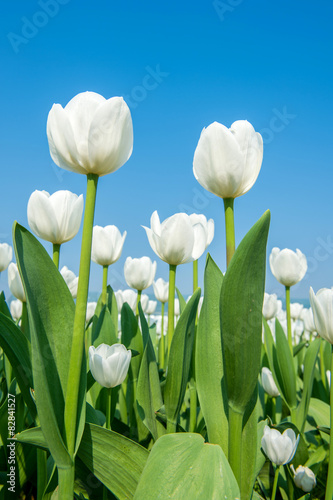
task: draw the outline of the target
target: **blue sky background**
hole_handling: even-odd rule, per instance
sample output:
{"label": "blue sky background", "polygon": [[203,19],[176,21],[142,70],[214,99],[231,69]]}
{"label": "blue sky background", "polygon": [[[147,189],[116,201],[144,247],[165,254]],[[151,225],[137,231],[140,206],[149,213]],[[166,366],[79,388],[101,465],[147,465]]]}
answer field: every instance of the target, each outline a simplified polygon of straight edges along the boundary
{"label": "blue sky background", "polygon": [[[11,227],[15,219],[27,227],[26,207],[30,195],[35,189],[53,191],[68,189],[78,194],[85,193],[86,181],[85,176],[63,171],[54,165],[49,154],[46,133],[47,114],[54,102],[64,105],[77,93],[88,90],[98,92],[107,98],[122,94],[130,106],[134,125],[134,151],[128,163],[115,173],[101,178],[99,183],[95,223],[101,225],[113,224],[128,232],[122,257],[110,272],[110,283],[115,289],[127,287],[123,278],[123,266],[126,256],[155,258],[141,225],[148,225],[152,212],[157,209],[162,220],[179,211],[203,213],[216,221],[215,239],[208,250],[224,272],[225,266],[223,201],[205,191],[195,180],[192,170],[193,155],[202,128],[216,120],[228,126],[235,120],[247,118],[264,137],[264,160],[257,182],[247,194],[235,200],[236,238],[238,242],[267,208],[273,212],[267,253],[275,246],[302,249],[309,261],[309,270],[303,281],[292,290],[292,298],[307,298],[310,284],[316,289],[333,286],[332,107],[332,28],[333,5],[329,2],[240,0],[161,2],[53,0],[49,2],[22,1],[6,2],[0,21],[2,77],[1,82],[1,153],[0,241],[11,243]],[[63,246],[60,263],[79,273],[80,232],[75,239]],[[185,295],[191,291],[191,264],[179,267],[177,283]],[[283,287],[276,282],[268,266],[266,290],[283,296]],[[92,263],[91,291],[100,290],[102,268]],[[168,266],[159,260],[156,277],[168,278]],[[156,80],[149,79],[152,88],[146,89],[147,75],[155,71],[159,74]],[[1,276],[0,286],[9,295],[5,271]],[[198,265],[201,284],[205,256]]]}

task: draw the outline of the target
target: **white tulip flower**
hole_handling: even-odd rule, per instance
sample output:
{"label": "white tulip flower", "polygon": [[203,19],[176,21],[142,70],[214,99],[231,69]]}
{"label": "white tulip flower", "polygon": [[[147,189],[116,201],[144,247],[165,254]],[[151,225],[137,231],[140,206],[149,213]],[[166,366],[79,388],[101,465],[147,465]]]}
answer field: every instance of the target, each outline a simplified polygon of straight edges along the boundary
{"label": "white tulip flower", "polygon": [[124,271],[125,279],[128,285],[133,288],[137,290],[141,291],[149,287],[153,282],[155,276],[157,264],[155,260],[153,263],[149,257],[135,258],[127,257],[124,266]]}
{"label": "white tulip flower", "polygon": [[[212,241],[214,237],[214,220],[209,218],[208,222],[206,218],[203,214],[196,214],[194,213],[189,216],[193,226],[200,223],[203,227],[205,232],[205,251]],[[203,248],[199,245],[194,245],[192,256],[193,260],[196,260],[201,257],[202,254],[201,250]]]}
{"label": "white tulip flower", "polygon": [[88,323],[93,316],[94,315],[97,304],[97,302],[89,302],[87,303],[86,316],[86,322]]}
{"label": "white tulip flower", "polygon": [[263,315],[266,320],[267,321],[275,317],[278,312],[278,302],[276,294],[269,294],[265,292],[264,296],[263,309]]}
{"label": "white tulip flower", "polygon": [[311,286],[310,288],[310,299],[311,307],[313,312],[314,322],[316,329],[319,335],[333,345],[333,289],[322,288],[315,294]]}
{"label": "white tulip flower", "polygon": [[115,294],[118,310],[120,312],[123,305],[126,302],[135,313],[135,309],[136,311],[137,294],[134,290],[130,289],[126,289],[128,290],[118,290]]}
{"label": "white tulip flower", "polygon": [[10,312],[12,317],[14,321],[16,321],[21,318],[22,314],[23,304],[21,300],[17,299],[16,300],[12,300],[10,304]]}
{"label": "white tulip flower", "polygon": [[164,261],[171,265],[177,265],[191,262],[199,258],[206,249],[207,239],[207,234],[204,226],[201,222],[193,223],[189,215],[182,213],[178,213],[168,218],[161,223],[156,210],[151,217],[151,228],[143,226],[145,230],[151,247],[156,254]]}
{"label": "white tulip flower", "polygon": [[54,244],[61,244],[67,242],[76,236],[79,230],[81,222],[83,210],[83,195],[78,196],[70,191],[64,190],[58,191],[51,195],[48,192],[35,190],[31,195],[28,202],[27,211],[28,222],[32,231],[39,237]]}
{"label": "white tulip flower", "polygon": [[145,313],[148,315],[150,315],[154,314],[155,311],[157,306],[157,301],[151,300],[149,300],[147,308],[145,309]]}
{"label": "white tulip flower", "polygon": [[157,282],[153,281],[153,286],[154,292],[156,299],[162,303],[166,303],[168,301],[169,287],[169,283],[165,281],[161,278],[159,278],[155,281]]}
{"label": "white tulip flower", "polygon": [[305,492],[310,492],[316,485],[316,477],[312,470],[310,468],[299,465],[295,470],[293,466],[291,466],[291,469],[294,475],[294,481],[296,486],[301,489]]}
{"label": "white tulip flower", "polygon": [[78,277],[76,277],[75,273],[70,270],[69,270],[67,266],[63,266],[60,272],[68,287],[70,291],[73,298],[74,300],[77,296],[78,284]]}
{"label": "white tulip flower", "polygon": [[12,247],[6,243],[1,243],[0,246],[0,273],[8,268],[9,265],[12,259]]}
{"label": "white tulip flower", "polygon": [[290,428],[287,429],[281,434],[278,430],[265,426],[264,430],[264,434],[261,441],[261,445],[265,453],[269,460],[277,465],[283,465],[288,463],[294,458],[300,437],[299,434],[296,440],[295,432]]}
{"label": "white tulip flower", "polygon": [[266,367],[262,367],[261,377],[262,385],[265,391],[269,396],[274,397],[278,397],[280,394],[278,389],[273,378],[272,372]]}
{"label": "white tulip flower", "polygon": [[21,279],[18,269],[17,264],[11,262],[8,267],[8,283],[10,290],[12,294],[13,295],[22,302],[26,302],[26,298]]}
{"label": "white tulip flower", "polygon": [[304,329],[308,332],[312,333],[316,331],[316,326],[315,328],[313,313],[312,308],[304,308],[302,311],[301,316],[302,321],[303,319],[304,325]]}
{"label": "white tulip flower", "polygon": [[302,311],[304,306],[302,304],[294,302],[296,303],[290,303],[290,314],[292,319],[296,320],[301,318]]}
{"label": "white tulip flower", "polygon": [[93,345],[89,347],[89,362],[90,370],[95,380],[104,387],[109,388],[115,387],[121,384],[126,378],[131,359],[131,351],[126,349],[126,347],[122,344],[114,344],[111,346],[105,344],[101,344],[96,349]]}
{"label": "white tulip flower", "polygon": [[133,128],[130,110],[122,97],[114,97],[107,100],[102,96],[94,92],[84,92],[75,96],[64,108],[59,104],[54,104],[48,115],[47,126],[47,134],[51,157],[58,166],[67,170],[83,174],[94,174],[102,176],[117,170],[128,160],[131,155],[133,147]]}
{"label": "white tulip flower", "polygon": [[269,259],[270,267],[273,275],[281,284],[287,287],[293,286],[302,280],[307,270],[307,261],[305,255],[298,249],[296,249],[296,253],[287,248],[282,250],[276,247],[274,247],[271,252]]}
{"label": "white tulip flower", "polygon": [[196,180],[208,191],[222,198],[236,198],[246,193],[254,184],[259,174],[263,156],[263,141],[261,135],[255,131],[252,125],[247,120],[238,120],[231,125],[230,129],[216,121],[202,130],[200,138],[194,154],[193,165],[193,170]]}
{"label": "white tulip flower", "polygon": [[127,233],[126,230],[122,235],[117,227],[113,225],[110,225],[103,227],[97,225],[93,227],[92,250],[92,260],[96,263],[102,266],[109,266],[116,262],[120,258]]}

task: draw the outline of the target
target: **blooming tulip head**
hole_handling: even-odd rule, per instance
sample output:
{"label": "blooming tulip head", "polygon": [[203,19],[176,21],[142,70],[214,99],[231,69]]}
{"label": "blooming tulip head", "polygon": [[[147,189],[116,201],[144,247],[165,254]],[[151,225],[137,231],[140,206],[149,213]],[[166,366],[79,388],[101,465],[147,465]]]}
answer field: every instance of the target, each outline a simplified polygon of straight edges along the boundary
{"label": "blooming tulip head", "polygon": [[149,287],[152,283],[154,279],[156,271],[156,261],[152,262],[149,257],[135,258],[127,257],[124,266],[124,271],[125,279],[128,285],[133,288],[137,290],[141,291]]}
{"label": "blooming tulip head", "polygon": [[62,244],[72,239],[78,233],[81,222],[83,210],[83,195],[78,196],[70,191],[64,190],[58,191],[51,195],[48,192],[35,190],[31,195],[28,202],[27,211],[28,222],[32,231],[39,237],[54,244]]}
{"label": "blooming tulip head", "polygon": [[258,176],[261,167],[263,155],[263,141],[261,135],[255,131],[252,125],[247,120],[238,120],[231,125],[230,129],[220,123],[215,122],[203,129],[194,155],[193,166],[194,175],[198,182],[208,191],[222,198],[235,198],[244,194],[252,187]]}
{"label": "blooming tulip head", "polygon": [[108,266],[116,262],[120,258],[127,232],[125,231],[122,236],[117,226],[112,225],[104,227],[98,226],[94,226],[93,230],[92,249],[92,260],[98,264],[104,266]]}
{"label": "blooming tulip head", "polygon": [[153,286],[154,292],[156,299],[165,304],[168,300],[169,288],[169,283],[165,281],[161,278],[159,278],[155,281],[157,282],[153,281]]}
{"label": "blooming tulip head", "polygon": [[137,297],[137,293],[134,290],[130,289],[126,289],[128,290],[119,290],[115,292],[115,296],[116,298],[118,311],[120,312],[124,303],[126,302],[134,312],[136,308]]}
{"label": "blooming tulip head", "polygon": [[101,344],[96,349],[93,345],[89,347],[89,363],[91,372],[95,380],[104,387],[109,388],[115,387],[121,384],[125,380],[131,359],[131,351],[126,349],[126,347],[122,344],[114,344],[111,346],[105,344]]}
{"label": "blooming tulip head", "polygon": [[19,273],[18,269],[17,264],[11,262],[8,267],[8,283],[11,293],[18,299],[22,302],[26,302],[26,298],[21,279]]}
{"label": "blooming tulip head", "polygon": [[12,247],[6,243],[2,243],[1,245],[0,243],[0,272],[6,270],[10,263],[12,259]]}
{"label": "blooming tulip head", "polygon": [[265,426],[264,430],[264,434],[261,441],[261,445],[265,453],[269,460],[277,465],[283,465],[289,463],[293,458],[296,452],[296,451],[300,437],[300,435],[296,438],[295,432],[289,428],[287,429],[281,434],[278,430]]}
{"label": "blooming tulip head", "polygon": [[78,284],[78,277],[76,277],[75,273],[70,270],[69,270],[67,266],[63,266],[63,267],[60,272],[68,287],[70,291],[73,298],[74,300],[77,296]]}
{"label": "blooming tulip head", "polygon": [[316,477],[312,470],[310,468],[299,465],[295,470],[292,465],[291,468],[294,474],[294,481],[296,486],[301,489],[305,492],[310,492],[316,485]]}
{"label": "blooming tulip head", "polygon": [[48,115],[47,126],[47,133],[51,157],[58,166],[67,170],[83,174],[91,173],[102,176],[115,171],[123,165],[131,156],[133,145],[133,129],[130,111],[122,97],[114,97],[107,100],[102,96],[94,92],[86,92],[76,95],[64,108],[59,104],[54,104]]}
{"label": "blooming tulip head", "polygon": [[269,294],[265,292],[264,296],[263,309],[263,315],[266,320],[267,321],[275,317],[278,312],[279,308],[278,300],[276,294]]}
{"label": "blooming tulip head", "polygon": [[325,288],[321,289],[315,294],[311,286],[310,291],[310,300],[311,306],[313,313],[314,323],[317,331],[319,335],[333,345],[333,290]]}
{"label": "blooming tulip head", "polygon": [[270,267],[273,275],[282,285],[290,287],[302,280],[307,270],[307,261],[305,255],[298,249],[296,249],[296,253],[289,249],[280,250],[280,249],[274,246],[269,258]]}
{"label": "blooming tulip head", "polygon": [[278,389],[273,378],[272,372],[266,367],[263,367],[262,370],[261,377],[262,385],[266,393],[272,397],[278,397],[280,394]]}
{"label": "blooming tulip head", "polygon": [[205,250],[207,242],[207,234],[202,222],[192,222],[190,216],[184,213],[178,213],[168,218],[161,223],[156,210],[151,217],[151,228],[144,227],[151,247],[156,254],[164,261],[171,265],[177,265],[190,262],[199,258]]}

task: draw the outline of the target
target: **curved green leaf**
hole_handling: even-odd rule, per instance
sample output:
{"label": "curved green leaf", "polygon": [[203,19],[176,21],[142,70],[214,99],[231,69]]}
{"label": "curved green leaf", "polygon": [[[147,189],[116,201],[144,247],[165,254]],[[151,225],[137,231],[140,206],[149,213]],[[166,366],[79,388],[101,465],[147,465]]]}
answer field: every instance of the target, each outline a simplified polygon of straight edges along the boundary
{"label": "curved green leaf", "polygon": [[275,325],[276,348],[273,352],[273,357],[274,369],[276,377],[277,378],[281,394],[290,409],[295,409],[297,404],[296,391],[296,377],[293,357],[290,351],[287,338],[283,329],[278,320],[276,318]]}

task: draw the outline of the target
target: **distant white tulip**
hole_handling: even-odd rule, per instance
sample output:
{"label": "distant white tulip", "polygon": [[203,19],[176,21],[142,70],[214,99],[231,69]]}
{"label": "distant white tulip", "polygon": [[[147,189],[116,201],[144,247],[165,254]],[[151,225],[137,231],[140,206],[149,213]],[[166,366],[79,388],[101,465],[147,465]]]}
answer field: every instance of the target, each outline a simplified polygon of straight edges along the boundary
{"label": "distant white tulip", "polygon": [[310,468],[306,467],[299,465],[296,470],[291,465],[291,469],[294,474],[294,481],[297,487],[301,489],[305,492],[310,492],[316,485],[316,477],[312,470]]}
{"label": "distant white tulip", "polygon": [[291,318],[295,320],[299,319],[301,317],[302,311],[304,306],[302,304],[294,302],[296,303],[290,303],[290,310]]}
{"label": "distant white tulip", "polygon": [[97,304],[97,302],[89,302],[87,303],[86,318],[86,322],[89,322],[90,320],[93,316],[94,315]]}
{"label": "distant white tulip", "polygon": [[124,271],[125,279],[128,285],[133,288],[140,291],[145,289],[149,287],[153,282],[155,276],[156,270],[156,261],[153,263],[149,257],[135,258],[127,257],[124,267]]}
{"label": "distant white tulip", "polygon": [[157,301],[151,300],[149,300],[147,308],[145,309],[145,313],[148,315],[150,315],[154,314],[155,311],[157,306]]}
{"label": "distant white tulip", "polygon": [[310,299],[311,307],[313,312],[314,322],[316,329],[319,335],[333,345],[333,289],[322,288],[315,294],[311,286],[310,288]]}
{"label": "distant white tulip", "polygon": [[174,314],[175,316],[179,316],[180,314],[180,306],[179,299],[175,298],[174,305]]}
{"label": "distant white tulip", "polygon": [[168,300],[169,287],[169,283],[165,281],[161,278],[159,278],[155,281],[153,281],[153,286],[154,292],[156,299],[160,301],[162,303],[166,303]]}
{"label": "distant white tulip", "polygon": [[89,347],[89,364],[92,375],[97,382],[104,387],[109,388],[115,387],[121,384],[125,380],[131,359],[131,351],[126,349],[126,347],[122,344],[114,344],[111,346],[105,344],[101,344],[96,349],[93,345]]}
{"label": "distant white tulip", "polygon": [[289,249],[280,250],[278,247],[274,247],[271,252],[269,259],[271,271],[275,278],[283,285],[288,287],[296,284],[302,280],[307,270],[307,261],[305,255],[298,249],[296,249],[296,253]]}
{"label": "distant white tulip", "polygon": [[126,302],[135,313],[135,309],[136,311],[137,294],[134,290],[130,289],[126,289],[128,290],[119,290],[115,293],[117,304],[118,310],[120,313],[123,304]]}
{"label": "distant white tulip", "polygon": [[93,227],[92,252],[92,260],[96,263],[102,266],[108,266],[113,264],[120,258],[122,251],[127,232],[125,231],[122,236],[117,226],[111,225],[103,227],[97,225]]}
{"label": "distant white tulip", "polygon": [[192,223],[190,216],[184,213],[178,213],[168,218],[161,223],[156,210],[151,217],[151,228],[143,226],[145,230],[151,247],[156,254],[164,261],[171,265],[178,265],[190,262],[199,258],[206,249],[207,237],[205,228],[201,222]]}
{"label": "distant white tulip", "polygon": [[81,222],[83,210],[83,195],[78,196],[70,191],[64,190],[58,191],[51,195],[48,192],[35,190],[31,195],[28,202],[27,211],[28,222],[32,231],[39,237],[54,244],[61,244],[66,242],[75,237],[79,230]]}
{"label": "distant white tulip", "polygon": [[6,270],[10,263],[12,259],[12,247],[6,243],[1,243],[0,246],[0,272]]}
{"label": "distant white tulip", "polygon": [[261,376],[262,385],[266,393],[270,395],[272,397],[278,397],[280,394],[278,389],[275,383],[272,373],[267,367],[263,367],[262,369]]}
{"label": "distant white tulip", "polygon": [[271,319],[277,315],[278,311],[278,302],[276,294],[269,294],[265,292],[264,296],[263,309],[263,315],[266,320],[266,321]]}
{"label": "distant white tulip", "polygon": [[146,313],[149,306],[149,296],[146,294],[142,294],[140,298],[140,301],[143,312]]}
{"label": "distant white tulip", "polygon": [[16,321],[21,318],[22,315],[23,303],[18,299],[14,300],[12,300],[10,304],[10,311],[12,318]]}
{"label": "distant white tulip", "polygon": [[294,458],[300,437],[300,434],[296,440],[295,432],[290,428],[287,429],[281,434],[278,430],[265,426],[264,430],[264,434],[261,441],[261,445],[265,453],[269,460],[277,465],[283,465],[288,463]]}
{"label": "distant white tulip", "polygon": [[313,313],[311,308],[305,308],[302,310],[301,317],[304,323],[304,329],[309,332],[312,333],[316,331],[316,326],[315,328]]}
{"label": "distant white tulip", "polygon": [[94,92],[84,92],[75,96],[64,108],[59,104],[54,104],[48,115],[47,126],[47,134],[51,156],[54,162],[60,167],[77,173],[86,174],[92,173],[101,176],[114,172],[126,162],[131,155],[133,147],[133,129],[130,111],[122,97],[114,97],[107,100],[102,96]]}
{"label": "distant white tulip", "polygon": [[73,298],[74,300],[77,296],[78,284],[78,277],[76,277],[75,273],[70,270],[69,270],[67,266],[63,266],[60,272],[68,287],[70,291]]}
{"label": "distant white tulip", "polygon": [[21,279],[18,270],[17,264],[11,262],[8,267],[8,283],[10,290],[12,294],[13,295],[22,302],[26,302],[26,298]]}
{"label": "distant white tulip", "polygon": [[201,185],[208,191],[222,198],[235,198],[244,194],[252,187],[258,176],[261,167],[263,155],[263,141],[261,135],[255,131],[252,125],[247,120],[238,120],[231,125],[230,129],[216,121],[202,130],[200,138],[194,154],[193,167],[194,176]]}

